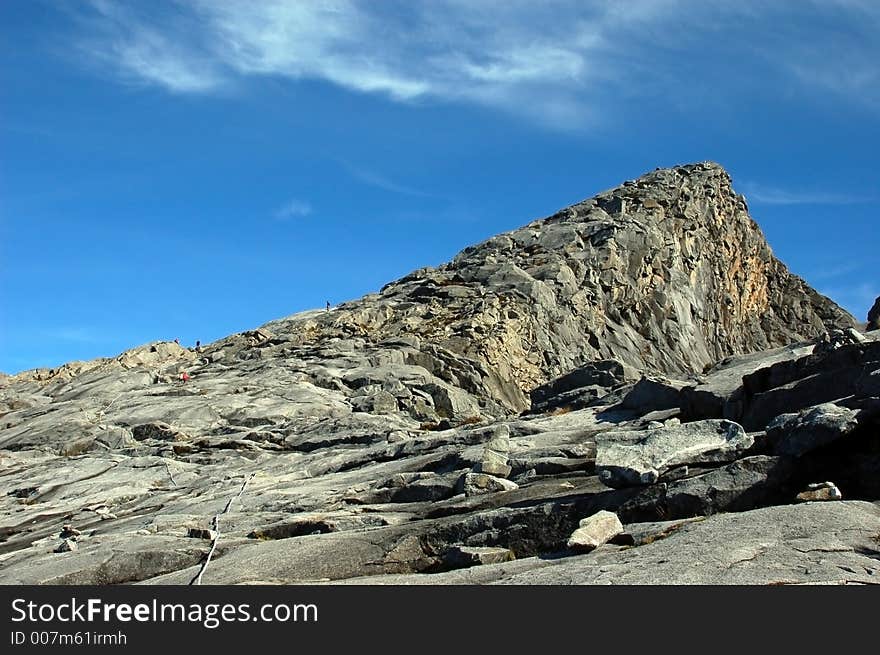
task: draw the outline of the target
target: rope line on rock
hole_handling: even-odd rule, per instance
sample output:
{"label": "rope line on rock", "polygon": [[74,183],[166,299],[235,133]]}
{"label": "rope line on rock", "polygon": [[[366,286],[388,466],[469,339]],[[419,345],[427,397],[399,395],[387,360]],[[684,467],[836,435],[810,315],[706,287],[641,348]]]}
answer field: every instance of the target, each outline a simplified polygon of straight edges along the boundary
{"label": "rope line on rock", "polygon": [[212,527],[214,534],[209,552],[198,573],[189,584],[192,585],[199,585],[216,549],[220,536],[220,517],[230,511],[233,502],[241,497],[250,481],[255,477],[256,472],[250,474],[244,481],[237,495],[230,498],[225,507],[221,512],[213,517],[212,522]]}

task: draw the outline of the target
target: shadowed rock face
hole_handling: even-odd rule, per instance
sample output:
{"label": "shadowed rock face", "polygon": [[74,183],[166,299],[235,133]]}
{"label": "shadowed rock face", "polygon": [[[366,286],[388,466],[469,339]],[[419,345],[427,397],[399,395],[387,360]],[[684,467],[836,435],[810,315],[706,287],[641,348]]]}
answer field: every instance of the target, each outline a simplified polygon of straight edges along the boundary
{"label": "shadowed rock face", "polygon": [[[777,261],[722,168],[705,163],[660,170],[471,248],[437,269],[421,269],[357,301],[288,317],[192,350],[170,343],[147,344],[110,358],[0,377],[0,471],[6,491],[0,498],[0,583],[106,584],[141,581],[187,583],[196,576],[213,539],[220,540],[205,582],[285,582],[433,572],[558,552],[585,518],[605,510],[614,512],[632,534],[653,540],[653,528],[633,528],[632,524],[793,502],[806,485],[835,478],[844,497],[877,497],[877,379],[875,338],[815,349],[816,338],[856,322]],[[833,401],[851,410],[853,425],[807,450],[793,424],[780,423],[768,440],[763,432],[774,416]],[[695,418],[724,426],[738,445],[687,438],[700,425],[679,425]],[[639,472],[637,487],[624,475],[611,487],[596,469]],[[75,547],[57,551],[67,528]],[[223,512],[219,534],[210,520]],[[773,443],[794,444],[777,453]]]}
{"label": "shadowed rock face", "polygon": [[880,329],[880,297],[878,297],[869,311],[867,317],[867,330],[870,331]]}

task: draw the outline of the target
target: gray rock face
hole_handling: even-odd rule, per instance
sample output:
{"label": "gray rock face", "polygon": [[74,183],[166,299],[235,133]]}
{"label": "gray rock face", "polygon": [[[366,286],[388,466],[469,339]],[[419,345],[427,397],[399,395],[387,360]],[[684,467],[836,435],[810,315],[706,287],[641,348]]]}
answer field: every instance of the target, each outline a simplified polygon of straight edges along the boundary
{"label": "gray rock face", "polygon": [[[481,362],[524,393],[591,360],[613,359],[642,370],[670,373],[698,372],[723,356],[784,345],[823,333],[828,326],[852,326],[853,319],[811,290],[774,259],[724,170],[712,163],[660,170],[515,231],[498,236],[462,252],[451,263],[434,270],[419,271],[385,288],[380,298],[389,302],[437,301],[443,307],[436,310],[452,334],[437,345]],[[477,286],[484,288],[465,301],[467,313],[453,313],[457,299],[448,290],[463,291]],[[490,394],[506,405],[499,390]],[[511,408],[525,409],[525,401]]]}
{"label": "gray rock face", "polygon": [[794,360],[782,361],[744,376],[736,404],[737,419],[748,429],[762,429],[776,416],[827,402],[839,402],[852,397],[875,397],[880,395],[880,341],[870,340],[863,343],[844,345],[830,351],[816,352]]}
{"label": "gray rock face", "polygon": [[[874,336],[816,349],[816,337],[855,325],[852,318],[788,271],[773,255],[722,168],[706,163],[661,170],[460,252],[448,265],[416,271],[375,293],[329,310],[303,312],[192,350],[167,342],[151,343],[108,358],[0,377],[0,584],[190,583],[217,540],[204,583],[312,582],[402,576],[497,581],[515,572],[528,577],[566,560],[566,544],[583,517],[610,511],[642,537],[633,552],[699,529],[708,562],[724,549],[729,523],[715,518],[654,529],[668,518],[735,512],[793,500],[810,482],[833,479],[846,498],[880,498],[878,432],[880,373]],[[775,432],[763,434],[772,418],[830,400],[857,413],[852,435],[793,458],[774,454]],[[642,580],[642,560],[622,554],[617,580]],[[596,547],[590,558],[618,552],[611,543]],[[690,580],[684,569],[669,567],[668,579]],[[840,516],[821,515],[814,525],[833,526]],[[815,532],[816,543],[836,545],[833,535]],[[809,520],[809,503],[787,510]],[[829,502],[849,513],[856,505]]]}
{"label": "gray rock face", "polygon": [[754,456],[744,458],[705,474],[672,482],[668,486],[666,493],[667,517],[680,518],[714,514],[720,512],[743,511],[751,508],[788,501],[786,492],[792,476],[794,467],[786,459],[764,456]]}
{"label": "gray rock face", "polygon": [[694,385],[685,387],[682,391],[681,413],[688,420],[723,417],[738,421],[742,413],[742,394],[743,378],[773,364],[798,359],[812,353],[815,348],[815,343],[801,343],[757,353],[727,357],[697,379]]}
{"label": "gray rock face", "polygon": [[597,444],[596,467],[600,480],[608,486],[617,487],[651,484],[655,483],[662,474],[677,466],[709,462],[732,461],[753,445],[753,438],[745,432],[741,426],[730,421],[713,419],[675,426],[656,428],[635,432],[609,431],[598,436]]}
{"label": "gray rock face", "polygon": [[532,390],[531,394],[531,412],[544,412],[556,409],[579,409],[590,405],[613,390],[638,377],[633,369],[612,359],[589,363]]}
{"label": "gray rock face", "polygon": [[[407,584],[622,585],[822,585],[875,584],[880,571],[875,537],[880,526],[880,509],[874,503],[843,501],[831,503],[809,503],[766,508],[739,513],[725,513],[699,520],[647,524],[649,537],[638,542],[636,547],[602,546],[587,554],[555,559],[525,558],[512,563],[479,567],[427,576],[401,575],[352,579],[349,584]],[[626,532],[636,526],[624,525]]]}

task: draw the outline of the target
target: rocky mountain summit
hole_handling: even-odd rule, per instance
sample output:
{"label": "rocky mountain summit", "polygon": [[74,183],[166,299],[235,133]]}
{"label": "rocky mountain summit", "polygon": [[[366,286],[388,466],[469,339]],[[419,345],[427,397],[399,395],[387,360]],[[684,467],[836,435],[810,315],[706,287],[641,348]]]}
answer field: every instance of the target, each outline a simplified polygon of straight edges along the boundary
{"label": "rocky mountain summit", "polygon": [[195,349],[157,341],[108,358],[0,377],[0,583],[26,584],[386,582],[398,584],[483,583],[742,583],[877,582],[880,571],[880,400],[880,331],[860,333],[853,318],[778,262],[724,169],[711,162],[657,171],[463,251],[446,265],[421,269],[355,302],[287,317]]}

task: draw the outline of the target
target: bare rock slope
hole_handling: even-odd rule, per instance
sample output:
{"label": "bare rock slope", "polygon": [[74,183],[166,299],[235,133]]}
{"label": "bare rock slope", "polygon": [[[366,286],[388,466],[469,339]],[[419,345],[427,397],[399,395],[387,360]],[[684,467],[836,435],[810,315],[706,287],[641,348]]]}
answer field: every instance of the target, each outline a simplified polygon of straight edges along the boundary
{"label": "bare rock slope", "polygon": [[773,348],[820,335],[830,326],[853,326],[855,320],[792,273],[774,257],[755,221],[749,216],[745,199],[733,191],[729,175],[717,164],[705,163],[656,171],[542,219],[469,248],[438,269],[422,269],[386,286],[379,294],[343,306],[331,315],[277,322],[271,326],[301,345],[323,344],[332,338],[359,337],[376,344],[404,335],[417,338],[424,355],[408,354],[408,362],[449,369],[448,380],[479,398],[488,398],[516,412],[526,408],[531,389],[590,361],[612,358],[639,370],[673,373],[699,372],[725,356]]}
{"label": "bare rock slope", "polygon": [[[814,515],[818,527],[840,525],[856,514],[876,523],[877,488],[880,343],[853,330],[854,319],[789,272],[774,256],[723,168],[704,163],[656,171],[538,221],[465,250],[447,265],[415,272],[359,300],[325,311],[304,312],[193,350],[158,341],[109,358],[0,377],[0,583],[190,583],[201,575],[204,583],[386,580],[390,582],[601,582],[592,562],[616,562],[610,581],[650,581],[630,553],[700,520],[676,538],[716,560],[731,531],[772,528],[779,520],[757,508],[776,506],[790,524]],[[584,520],[602,510],[616,513],[625,530],[593,553],[574,556],[565,545]],[[835,578],[834,566],[822,568],[822,581],[865,581],[878,570],[868,528],[843,540],[853,553],[837,558],[852,571]],[[683,569],[670,568],[668,581],[772,581],[779,563],[770,559],[747,576],[686,577]],[[848,499],[812,514],[793,504],[805,489],[816,496]],[[768,553],[779,560],[792,548],[787,532]],[[571,555],[545,571],[546,554]],[[810,581],[796,565],[785,581]],[[203,563],[212,543],[217,547],[209,568]],[[741,524],[717,514],[742,513]],[[835,487],[806,487],[833,479]]]}

